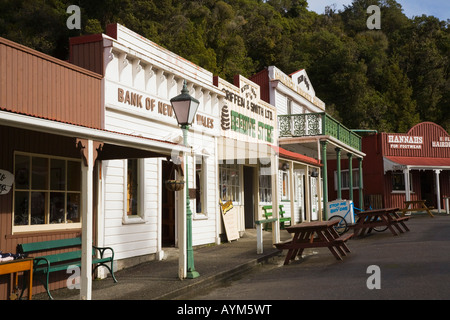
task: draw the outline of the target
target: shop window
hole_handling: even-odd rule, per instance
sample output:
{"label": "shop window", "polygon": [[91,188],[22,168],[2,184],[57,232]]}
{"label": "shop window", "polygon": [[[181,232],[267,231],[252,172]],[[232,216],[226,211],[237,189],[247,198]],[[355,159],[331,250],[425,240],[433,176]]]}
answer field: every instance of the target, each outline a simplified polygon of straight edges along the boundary
{"label": "shop window", "polygon": [[14,231],[27,231],[49,229],[57,229],[60,225],[75,227],[81,227],[81,214],[80,210],[81,200],[81,160],[52,157],[30,154],[16,153],[14,157],[14,168],[15,176],[13,208],[13,219]]}
{"label": "shop window", "polygon": [[206,157],[196,156],[195,173],[196,180],[195,184],[196,190],[195,206],[196,208],[195,212],[198,214],[202,214],[206,215],[207,213],[207,166]]}
{"label": "shop window", "polygon": [[129,159],[127,162],[127,208],[126,212],[127,216],[138,216],[138,166],[137,159]]}
{"label": "shop window", "polygon": [[230,201],[230,200],[236,203],[241,203],[240,195],[241,191],[240,189],[239,166],[235,164],[223,164],[219,166],[219,183],[220,195],[222,202]]}
{"label": "shop window", "polygon": [[143,193],[141,181],[142,177],[141,169],[143,165],[142,160],[138,159],[128,159],[124,161],[125,163],[125,195],[126,199],[125,200],[124,217],[123,222],[124,224],[131,223],[137,223],[144,222],[143,218],[143,203],[142,205],[143,197]]}
{"label": "shop window", "polygon": [[[346,170],[342,170],[341,173],[341,190],[348,190],[349,188],[349,171],[348,169]],[[352,170],[353,189],[359,189],[359,169],[357,168]],[[337,171],[334,171],[334,185],[336,191],[337,189]]]}
{"label": "shop window", "polygon": [[[394,192],[396,191],[401,192],[405,192],[405,185],[404,174],[402,173],[392,172],[392,191]],[[410,188],[411,193],[413,191],[412,184],[413,186],[412,180],[412,176],[409,172]]]}
{"label": "shop window", "polygon": [[267,203],[265,202],[271,203],[272,201],[272,179],[271,175],[265,175],[261,174],[259,177],[259,192],[260,202],[262,202]]}

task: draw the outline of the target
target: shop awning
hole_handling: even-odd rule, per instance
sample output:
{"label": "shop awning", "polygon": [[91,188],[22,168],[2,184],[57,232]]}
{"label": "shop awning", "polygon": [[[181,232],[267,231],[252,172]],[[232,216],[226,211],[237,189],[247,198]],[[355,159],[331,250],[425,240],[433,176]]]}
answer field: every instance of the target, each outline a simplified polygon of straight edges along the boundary
{"label": "shop awning", "polygon": [[277,146],[272,146],[272,147],[278,155],[282,158],[284,158],[316,166],[322,166],[322,165],[319,160],[310,157],[297,153],[290,151],[287,150]]}
{"label": "shop awning", "polygon": [[218,159],[224,161],[225,159],[228,163],[236,160],[239,164],[239,161],[250,160],[250,163],[255,163],[256,165],[258,159],[266,159],[270,158],[274,154],[274,150],[266,143],[239,141],[231,138],[223,137],[218,137]]}
{"label": "shop awning", "polygon": [[442,158],[420,157],[408,157],[388,156],[384,156],[383,159],[384,171],[400,170],[408,168],[411,169],[450,169],[450,158]]}

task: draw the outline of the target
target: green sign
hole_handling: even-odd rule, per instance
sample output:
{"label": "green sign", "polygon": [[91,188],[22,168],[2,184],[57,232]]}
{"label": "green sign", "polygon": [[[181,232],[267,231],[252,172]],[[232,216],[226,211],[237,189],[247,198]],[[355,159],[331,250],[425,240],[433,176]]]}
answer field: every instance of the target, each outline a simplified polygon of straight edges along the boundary
{"label": "green sign", "polygon": [[247,135],[254,138],[256,137],[260,140],[272,143],[273,141],[273,127],[260,121],[259,120],[256,128],[256,123],[255,119],[244,115],[239,113],[235,111],[231,111],[231,130]]}

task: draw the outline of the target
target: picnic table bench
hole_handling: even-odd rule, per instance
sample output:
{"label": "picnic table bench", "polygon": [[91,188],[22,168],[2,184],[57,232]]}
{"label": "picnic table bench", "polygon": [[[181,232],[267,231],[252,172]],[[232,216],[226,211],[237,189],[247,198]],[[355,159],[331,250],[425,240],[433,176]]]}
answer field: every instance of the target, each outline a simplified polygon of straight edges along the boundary
{"label": "picnic table bench", "polygon": [[[291,223],[291,217],[284,217],[285,212],[284,209],[284,205],[279,205],[279,215],[280,229],[285,229],[285,223]],[[264,214],[265,219],[271,219],[273,215],[272,205],[267,205],[262,207],[263,211],[264,211],[263,216]],[[269,224],[264,225],[264,230],[268,231]]]}
{"label": "picnic table bench", "polygon": [[398,235],[397,230],[400,234],[410,230],[403,221],[408,221],[409,217],[400,217],[397,212],[399,208],[387,208],[383,209],[369,210],[356,213],[357,217],[355,224],[348,226],[354,229],[355,236],[364,236],[364,234],[369,233],[376,227],[384,226],[388,228],[394,236]]}
{"label": "picnic table bench", "polygon": [[[81,266],[82,249],[78,250],[44,255],[34,257],[33,266],[33,273],[36,278],[41,281],[45,288],[50,299],[53,299],[49,290],[49,273],[65,270],[70,266]],[[21,244],[18,245],[19,252],[30,255],[46,251],[64,249],[81,246],[81,240],[80,236],[75,238],[63,239]],[[97,266],[93,267],[93,272],[100,266],[105,266],[111,274],[115,283],[118,280],[115,278],[113,269],[114,253],[113,249],[109,247],[99,247],[93,246],[92,255],[92,264]],[[107,250],[111,252],[111,256],[104,256]],[[99,258],[95,256],[97,250],[99,254]],[[108,267],[107,262],[112,265]]]}
{"label": "picnic table bench", "polygon": [[427,201],[425,200],[415,200],[411,201],[404,201],[405,206],[401,211],[404,216],[407,212],[412,212],[425,211],[432,217],[434,217],[430,210],[434,208],[432,207],[427,207],[425,203]]}
{"label": "picnic table bench", "polygon": [[289,261],[295,259],[296,254],[300,256],[306,248],[323,247],[327,247],[337,260],[343,260],[341,256],[346,256],[350,251],[345,242],[353,236],[353,232],[339,236],[333,226],[339,222],[336,220],[330,220],[326,221],[305,222],[285,228],[288,232],[293,234],[292,239],[290,240],[275,244],[276,247],[281,250],[287,249],[288,251],[283,265],[289,264]]}

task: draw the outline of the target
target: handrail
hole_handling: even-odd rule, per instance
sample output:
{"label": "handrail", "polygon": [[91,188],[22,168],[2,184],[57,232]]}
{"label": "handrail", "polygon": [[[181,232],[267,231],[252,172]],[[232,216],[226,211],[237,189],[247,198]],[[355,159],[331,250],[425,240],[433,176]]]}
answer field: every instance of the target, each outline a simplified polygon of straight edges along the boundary
{"label": "handrail", "polygon": [[355,149],[361,151],[361,137],[332,117],[323,112],[321,113],[309,113],[285,115],[278,115],[280,137],[301,137],[305,136],[328,135],[333,137]]}

